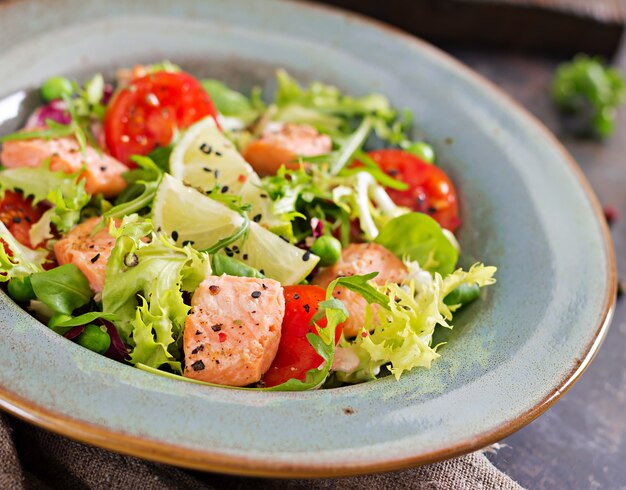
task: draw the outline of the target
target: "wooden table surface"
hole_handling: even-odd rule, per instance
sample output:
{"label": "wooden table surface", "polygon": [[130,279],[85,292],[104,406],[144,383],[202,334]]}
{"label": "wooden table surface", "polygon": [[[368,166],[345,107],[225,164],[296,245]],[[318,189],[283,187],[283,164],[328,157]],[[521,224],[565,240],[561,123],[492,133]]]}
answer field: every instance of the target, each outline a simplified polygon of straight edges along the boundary
{"label": "wooden table surface", "polygon": [[[618,303],[609,333],[597,356],[581,379],[552,409],[528,426],[503,441],[507,445],[489,457],[495,465],[526,488],[537,489],[626,489],[626,295]],[[626,109],[621,111],[616,133],[613,138],[604,143],[576,140],[562,131],[548,94],[548,88],[552,73],[559,61],[532,56],[490,53],[483,51],[472,51],[452,48],[448,51],[497,84],[546,124],[567,147],[586,174],[601,203],[615,208],[620,216],[611,229],[617,253],[618,276],[626,280]],[[622,42],[622,46],[616,61],[626,75],[626,43]]]}

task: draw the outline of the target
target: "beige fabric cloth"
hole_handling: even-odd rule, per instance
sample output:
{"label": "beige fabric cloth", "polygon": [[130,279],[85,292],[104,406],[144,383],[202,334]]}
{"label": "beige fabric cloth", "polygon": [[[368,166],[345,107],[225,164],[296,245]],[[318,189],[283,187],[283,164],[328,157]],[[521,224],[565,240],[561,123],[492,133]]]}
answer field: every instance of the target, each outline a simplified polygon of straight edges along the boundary
{"label": "beige fabric cloth", "polygon": [[232,477],[184,470],[120,455],[72,441],[27,424],[0,412],[0,489],[6,490],[57,489],[114,489],[137,490],[202,489],[298,489],[307,490],[328,489],[339,490],[357,488],[393,490],[404,489],[447,490],[517,490],[522,488],[492,465],[482,453],[474,453],[457,459],[396,473],[337,479],[313,480],[279,480]]}

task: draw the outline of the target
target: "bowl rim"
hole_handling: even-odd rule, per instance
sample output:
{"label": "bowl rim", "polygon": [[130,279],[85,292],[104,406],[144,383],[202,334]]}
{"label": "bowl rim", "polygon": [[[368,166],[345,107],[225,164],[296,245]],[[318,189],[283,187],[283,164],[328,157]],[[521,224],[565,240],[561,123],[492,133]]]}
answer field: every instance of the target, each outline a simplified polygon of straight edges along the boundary
{"label": "bowl rim", "polygon": [[[583,172],[574,159],[560,142],[540,121],[500,88],[452,56],[423,40],[400,29],[363,15],[332,6],[291,0],[280,0],[298,8],[336,17],[341,16],[353,22],[391,35],[415,46],[442,60],[505,103],[509,110],[524,118],[531,125],[560,153],[581,187],[599,224],[608,261],[607,274],[607,286],[600,315],[591,339],[584,348],[584,354],[563,378],[541,401],[521,415],[504,423],[490,431],[484,432],[445,448],[417,455],[375,463],[320,467],[315,465],[286,463],[239,456],[235,457],[209,451],[191,449],[165,443],[155,444],[152,440],[107,429],[95,424],[74,419],[36,404],[0,386],[0,408],[25,421],[71,439],[126,455],[185,468],[243,476],[291,478],[318,478],[350,476],[402,470],[460,456],[486,447],[506,437],[527,425],[546,411],[568,391],[587,368],[597,353],[606,335],[614,313],[617,291],[617,279],[615,253],[610,231],[597,197]],[[5,7],[14,2],[6,2]],[[29,3],[23,0],[17,3]]]}

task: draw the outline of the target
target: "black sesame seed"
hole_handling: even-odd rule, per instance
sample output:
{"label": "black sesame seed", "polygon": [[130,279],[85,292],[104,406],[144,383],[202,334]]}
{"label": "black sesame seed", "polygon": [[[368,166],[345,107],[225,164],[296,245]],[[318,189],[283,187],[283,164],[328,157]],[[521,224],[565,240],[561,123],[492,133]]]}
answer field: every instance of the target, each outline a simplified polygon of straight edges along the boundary
{"label": "black sesame seed", "polygon": [[266,285],[264,284],[262,284],[262,288],[265,290],[267,290],[268,289]]}
{"label": "black sesame seed", "polygon": [[202,360],[197,360],[199,361],[194,362],[191,366],[194,371],[200,371],[205,369],[205,366]]}
{"label": "black sesame seed", "polygon": [[264,199],[268,198],[268,195],[264,193],[262,193],[261,192],[260,197]]}
{"label": "black sesame seed", "polygon": [[251,296],[256,299],[260,297],[262,293],[260,292],[262,291],[255,291],[251,293]]}
{"label": "black sesame seed", "polygon": [[22,219],[19,217],[13,217],[12,220],[13,223],[17,224],[21,223]]}
{"label": "black sesame seed", "polygon": [[244,259],[242,260],[248,260],[248,254],[243,254],[242,258]]}
{"label": "black sesame seed", "polygon": [[223,325],[223,324],[219,323],[221,324],[215,324],[211,326],[211,329],[215,332],[220,332]]}
{"label": "black sesame seed", "polygon": [[31,221],[30,217],[27,216],[24,218],[27,223],[31,223]]}
{"label": "black sesame seed", "polygon": [[257,223],[261,221],[262,215],[260,214],[258,214],[253,217],[253,221]]}
{"label": "black sesame seed", "polygon": [[100,166],[100,171],[104,172],[108,169],[107,168],[106,166]]}
{"label": "black sesame seed", "polygon": [[303,307],[307,314],[308,313],[310,312],[310,306],[309,304],[305,304]]}
{"label": "black sesame seed", "polygon": [[218,157],[221,157],[222,155],[222,153],[218,151],[215,151],[215,155]]}
{"label": "black sesame seed", "polygon": [[97,253],[95,256],[90,259],[91,263],[93,263],[97,262],[100,257],[100,253]]}
{"label": "black sesame seed", "polygon": [[212,169],[211,169],[207,167],[203,167],[203,171],[204,171],[208,173],[212,172]]}
{"label": "black sesame seed", "polygon": [[221,188],[221,193],[223,194],[228,192],[229,188],[227,185],[226,185]]}
{"label": "black sesame seed", "polygon": [[177,241],[179,236],[178,232],[174,230],[173,232],[172,230],[171,236],[174,241]]}
{"label": "black sesame seed", "polygon": [[199,149],[200,149],[200,151],[207,155],[211,154],[212,150],[212,147],[206,143],[202,143],[202,144]]}
{"label": "black sesame seed", "polygon": [[428,208],[428,212],[430,213],[434,213],[438,211],[439,210],[435,207],[432,207],[432,206]]}
{"label": "black sesame seed", "polygon": [[192,354],[196,354],[204,350],[204,345],[202,344],[192,350]]}
{"label": "black sesame seed", "polygon": [[264,269],[260,269],[259,272],[263,275],[265,275],[265,273]]}
{"label": "black sesame seed", "polygon": [[186,240],[182,242],[182,246],[191,245],[193,245],[195,242],[192,240]]}
{"label": "black sesame seed", "polygon": [[302,257],[302,260],[306,262],[307,261],[310,259],[311,252],[308,250],[307,250]]}
{"label": "black sesame seed", "polygon": [[293,298],[296,300],[299,300],[300,298],[301,297],[297,294],[294,294]]}
{"label": "black sesame seed", "polygon": [[195,334],[197,335],[201,335],[203,333],[201,331],[197,330],[196,330]]}

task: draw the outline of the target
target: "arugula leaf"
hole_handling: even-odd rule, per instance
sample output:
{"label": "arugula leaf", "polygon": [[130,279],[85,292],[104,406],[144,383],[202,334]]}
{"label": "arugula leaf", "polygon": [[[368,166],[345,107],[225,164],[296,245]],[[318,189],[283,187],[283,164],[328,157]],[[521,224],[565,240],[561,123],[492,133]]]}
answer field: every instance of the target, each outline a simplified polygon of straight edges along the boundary
{"label": "arugula leaf", "polygon": [[11,141],[15,141],[37,139],[43,139],[47,140],[71,136],[74,134],[74,128],[70,125],[63,125],[49,119],[45,121],[47,126],[46,128],[30,131],[20,131],[0,137],[0,143],[3,143]]}
{"label": "arugula leaf", "polygon": [[101,319],[111,321],[117,320],[117,316],[112,314],[103,313],[98,311],[88,312],[61,322],[55,324],[51,329],[62,336],[76,326],[81,326],[93,322],[94,320]]}
{"label": "arugula leaf", "polygon": [[42,302],[55,312],[61,313],[69,315],[76,309],[89,303],[93,295],[87,280],[79,268],[72,264],[67,264],[47,271],[35,273],[31,277],[31,283],[36,296]]}
{"label": "arugula leaf", "polygon": [[201,82],[204,89],[208,92],[218,111],[225,116],[231,116],[249,119],[253,119],[258,116],[259,112],[253,105],[249,99],[241,93],[231,89],[221,82],[214,79],[206,79]]}
{"label": "arugula leaf", "polygon": [[332,159],[330,171],[331,175],[336,175],[340,171],[351,161],[354,154],[356,152],[363,146],[372,128],[372,122],[369,117],[365,117],[359,126],[345,142],[341,146],[337,153],[336,158]]}
{"label": "arugula leaf", "polygon": [[375,241],[384,246],[400,258],[406,258],[418,262],[423,269],[446,276],[454,271],[458,258],[458,251],[446,236],[437,222],[426,214],[418,213],[408,213],[390,220],[383,226]]}
{"label": "arugula leaf", "polygon": [[395,179],[384,172],[374,160],[361,150],[357,150],[353,156],[362,163],[364,167],[360,167],[352,169],[344,169],[340,175],[353,175],[364,170],[372,175],[377,182],[385,187],[401,191],[407,190],[408,186],[405,182]]}
{"label": "arugula leaf", "polygon": [[370,304],[375,303],[380,305],[389,310],[388,297],[378,291],[379,290],[368,282],[378,275],[378,272],[373,272],[365,275],[357,275],[346,277],[341,277],[336,280],[336,285],[339,285],[359,294],[361,296]]}
{"label": "arugula leaf", "polygon": [[139,169],[132,170],[125,174],[125,178],[132,183],[133,188],[128,190],[124,195],[126,196],[135,194],[131,200],[118,203],[103,214],[101,222],[94,230],[93,233],[97,233],[110,219],[117,218],[121,218],[138,212],[151,205],[153,201],[160,183],[163,177],[163,172],[150,158],[136,155],[130,159],[139,165]]}

